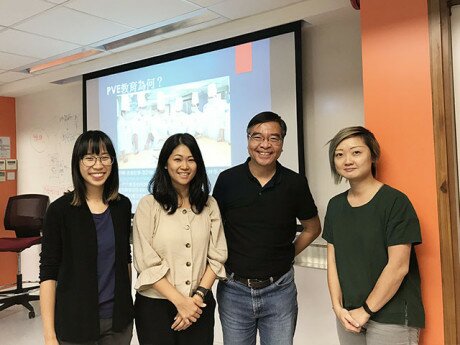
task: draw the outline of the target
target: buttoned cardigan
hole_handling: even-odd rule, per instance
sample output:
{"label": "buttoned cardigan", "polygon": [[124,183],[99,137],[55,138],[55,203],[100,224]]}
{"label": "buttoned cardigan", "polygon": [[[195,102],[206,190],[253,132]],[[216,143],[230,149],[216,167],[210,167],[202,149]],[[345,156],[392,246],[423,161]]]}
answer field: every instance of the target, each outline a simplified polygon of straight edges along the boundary
{"label": "buttoned cardigan", "polygon": [[134,266],[138,272],[138,278],[134,288],[143,296],[153,298],[166,298],[153,288],[153,284],[164,277],[181,293],[185,296],[190,296],[199,284],[208,264],[218,278],[225,278],[225,272],[224,263],[227,257],[227,247],[219,210],[216,200],[210,195],[206,205],[200,214],[194,213],[191,209],[179,208],[171,215],[154,199],[153,195],[147,195],[140,200],[134,217],[133,228],[133,248]]}

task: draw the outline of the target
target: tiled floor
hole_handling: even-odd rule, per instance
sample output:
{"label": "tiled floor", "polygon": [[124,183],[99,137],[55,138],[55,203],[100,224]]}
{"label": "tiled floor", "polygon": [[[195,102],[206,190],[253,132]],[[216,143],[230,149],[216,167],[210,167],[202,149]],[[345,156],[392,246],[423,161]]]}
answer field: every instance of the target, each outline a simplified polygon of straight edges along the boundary
{"label": "tiled floor", "polygon": [[[44,345],[41,315],[39,301],[34,301],[30,303],[34,306],[36,317],[32,319],[28,318],[29,311],[22,306],[14,306],[6,309],[0,312],[0,345]],[[218,321],[218,316],[216,311],[216,326],[215,345],[222,345],[220,322]],[[131,345],[139,345],[137,338],[135,326],[131,343]],[[29,286],[26,282],[23,286]],[[38,290],[32,293],[38,294]],[[13,287],[8,287],[8,289],[13,289]]]}
{"label": "tiled floor", "polygon": [[[7,345],[21,345],[44,344],[42,336],[41,322],[41,318],[37,317],[29,320],[28,315],[28,310],[21,306],[15,306],[5,310],[0,313],[0,343]],[[39,310],[38,301],[32,302],[38,315]]]}
{"label": "tiled floor", "polygon": [[[35,301],[31,303],[34,307],[36,313],[36,317],[32,319],[28,319],[28,310],[21,306],[15,306],[0,312],[0,344],[5,345],[43,345],[44,343],[42,329],[42,324],[39,301]],[[134,334],[131,345],[139,345],[136,335]]]}
{"label": "tiled floor", "polygon": [[[337,345],[338,341],[335,329],[335,318],[330,308],[330,302],[327,288],[326,271],[314,269],[309,269],[301,267],[296,267],[296,281],[298,293],[299,313],[294,344],[299,345],[309,344],[316,345]],[[15,306],[0,312],[0,345],[44,345],[42,333],[41,317],[39,301],[32,302],[35,308],[36,316],[33,320],[28,318],[28,310],[21,306]],[[216,311],[215,345],[222,345],[222,332],[217,312]],[[135,332],[133,338],[131,345],[139,345]]]}

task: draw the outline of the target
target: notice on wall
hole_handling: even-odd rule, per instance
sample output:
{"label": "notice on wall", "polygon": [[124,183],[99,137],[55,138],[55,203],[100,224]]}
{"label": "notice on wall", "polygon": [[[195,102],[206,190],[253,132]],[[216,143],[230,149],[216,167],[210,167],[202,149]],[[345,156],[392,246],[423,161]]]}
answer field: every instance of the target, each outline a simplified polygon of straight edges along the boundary
{"label": "notice on wall", "polygon": [[9,181],[12,181],[16,179],[16,175],[15,172],[7,172],[7,178],[5,178]]}
{"label": "notice on wall", "polygon": [[11,156],[11,150],[10,137],[0,137],[0,158],[10,158]]}
{"label": "notice on wall", "polygon": [[6,180],[6,172],[4,171],[0,171],[0,182],[5,182]]}
{"label": "notice on wall", "polygon": [[2,170],[6,170],[6,166],[5,161],[6,160],[2,159],[0,161],[0,171]]}
{"label": "notice on wall", "polygon": [[17,170],[17,160],[13,159],[7,159],[6,162],[6,170]]}

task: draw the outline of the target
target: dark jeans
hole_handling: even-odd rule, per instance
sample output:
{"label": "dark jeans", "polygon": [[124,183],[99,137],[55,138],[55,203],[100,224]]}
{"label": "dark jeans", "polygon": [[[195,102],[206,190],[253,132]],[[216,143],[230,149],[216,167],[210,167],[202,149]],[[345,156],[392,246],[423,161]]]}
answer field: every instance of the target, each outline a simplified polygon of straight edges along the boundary
{"label": "dark jeans", "polygon": [[213,345],[214,337],[214,315],[216,304],[215,299],[210,291],[206,297],[205,301],[206,305],[198,321],[183,331],[174,331],[171,327],[177,314],[177,310],[173,304],[169,300],[163,299],[149,298],[136,293],[135,308],[135,321],[138,338],[140,345]]}
{"label": "dark jeans", "polygon": [[114,332],[112,329],[112,319],[100,319],[100,336],[97,341],[93,341],[81,343],[76,343],[63,341],[59,340],[59,345],[130,345],[132,337],[133,327],[132,321],[122,332]]}

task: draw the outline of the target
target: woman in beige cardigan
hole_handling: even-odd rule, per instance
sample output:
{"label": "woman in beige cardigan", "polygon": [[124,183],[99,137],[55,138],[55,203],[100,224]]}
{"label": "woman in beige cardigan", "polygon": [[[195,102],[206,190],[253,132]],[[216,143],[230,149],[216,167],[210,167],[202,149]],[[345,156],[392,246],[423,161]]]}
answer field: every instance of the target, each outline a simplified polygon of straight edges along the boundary
{"label": "woman in beige cardigan", "polygon": [[140,200],[134,219],[134,265],[139,274],[136,286],[135,319],[137,332],[140,344],[171,345],[175,344],[200,345],[213,345],[213,339],[215,300],[210,290],[216,278],[225,278],[225,270],[223,265],[227,257],[227,248],[217,202],[209,195],[209,184],[202,156],[196,141],[190,134],[175,134],[166,140],[160,154],[156,171],[149,184],[150,194]]}

